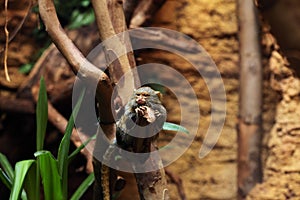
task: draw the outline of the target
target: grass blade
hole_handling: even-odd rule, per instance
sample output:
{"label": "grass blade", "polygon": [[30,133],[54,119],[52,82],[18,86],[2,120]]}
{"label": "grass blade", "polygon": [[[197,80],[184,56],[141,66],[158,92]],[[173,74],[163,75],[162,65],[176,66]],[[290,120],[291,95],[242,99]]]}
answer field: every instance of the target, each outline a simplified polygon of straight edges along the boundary
{"label": "grass blade", "polygon": [[14,179],[14,171],[6,156],[4,154],[0,153],[0,163],[4,171],[8,177],[11,181]]}
{"label": "grass blade", "polygon": [[164,122],[163,128],[161,129],[165,130],[172,131],[182,132],[188,134],[189,134],[189,132],[185,127],[172,123],[168,122]]}
{"label": "grass blade", "polygon": [[34,163],[33,163],[29,170],[24,183],[24,188],[26,192],[27,196],[29,200],[38,200],[39,196],[36,196],[36,183],[37,185],[36,179],[37,173],[36,175],[37,162],[36,162]]}
{"label": "grass blade", "polygon": [[39,151],[43,149],[44,140],[47,124],[48,112],[48,108],[47,95],[45,83],[43,76],[40,80],[40,86],[38,99],[36,111],[37,135],[37,141],[36,139],[37,145],[37,151]]}
{"label": "grass blade", "polygon": [[10,179],[7,175],[2,169],[1,167],[0,170],[0,178],[3,183],[7,188],[11,190],[12,186],[12,183]]}
{"label": "grass blade", "polygon": [[68,163],[70,163],[80,151],[84,148],[85,148],[86,145],[92,140],[96,139],[96,135],[98,134],[95,134],[95,135],[91,137],[87,140],[81,145],[74,150],[69,156],[68,159]]}
{"label": "grass blade", "polygon": [[35,161],[36,160],[26,160],[18,162],[17,161],[15,168],[15,175],[10,196],[10,200],[18,200],[20,197],[22,192],[23,186],[24,181],[29,169]]}
{"label": "grass blade", "polygon": [[68,169],[68,158],[70,143],[70,138],[73,130],[74,124],[74,119],[76,119],[80,106],[84,96],[84,90],[81,94],[77,103],[73,110],[73,111],[67,125],[63,139],[62,139],[59,147],[57,159],[58,163],[58,167],[59,173],[62,178],[62,183],[63,193],[64,199],[67,199],[67,183]]}
{"label": "grass blade", "polygon": [[[43,77],[41,77],[40,82],[40,86],[39,93],[36,110],[36,122],[37,126],[36,139],[36,147],[37,151],[39,151],[43,149],[45,135],[46,131],[48,114],[48,105],[46,87],[45,82]],[[35,197],[40,200],[40,167],[36,167],[36,186],[35,190],[36,194]],[[39,166],[39,159],[37,159],[37,162]]]}
{"label": "grass blade", "polygon": [[35,155],[39,161],[40,174],[41,174],[44,191],[44,194],[45,200],[62,200],[63,198],[62,190],[61,185],[61,178],[58,171],[58,167],[56,159],[53,156],[49,151],[39,151],[35,153]]}
{"label": "grass blade", "polygon": [[71,198],[69,199],[72,200],[79,200],[86,191],[92,184],[94,181],[94,173],[91,173],[81,184],[73,194]]}

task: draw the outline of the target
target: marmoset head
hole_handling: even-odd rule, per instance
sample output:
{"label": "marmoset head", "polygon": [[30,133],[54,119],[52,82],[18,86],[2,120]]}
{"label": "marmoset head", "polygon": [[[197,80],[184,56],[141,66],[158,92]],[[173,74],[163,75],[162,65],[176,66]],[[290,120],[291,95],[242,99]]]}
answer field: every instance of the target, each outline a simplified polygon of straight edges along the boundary
{"label": "marmoset head", "polygon": [[159,104],[161,103],[160,99],[161,97],[161,93],[157,91],[155,91],[149,87],[142,87],[134,91],[134,93],[133,97],[138,105],[138,106],[147,105],[152,104],[150,103],[155,103]]}

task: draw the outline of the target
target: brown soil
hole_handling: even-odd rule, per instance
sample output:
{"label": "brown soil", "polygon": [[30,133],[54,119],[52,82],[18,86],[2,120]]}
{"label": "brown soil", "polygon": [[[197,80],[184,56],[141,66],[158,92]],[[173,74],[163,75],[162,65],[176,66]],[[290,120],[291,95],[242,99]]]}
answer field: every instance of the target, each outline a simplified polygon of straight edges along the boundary
{"label": "brown soil", "polygon": [[[169,28],[181,32],[190,36],[201,44],[215,62],[223,78],[227,95],[227,114],[226,121],[221,135],[214,149],[205,158],[201,159],[198,156],[200,148],[210,122],[210,98],[205,84],[202,78],[194,72],[189,64],[167,54],[155,54],[146,55],[155,61],[157,58],[169,60],[170,65],[183,74],[192,85],[198,95],[200,107],[201,115],[198,132],[194,141],[188,150],[175,162],[167,168],[182,178],[185,191],[188,199],[235,199],[236,193],[236,177],[237,173],[236,166],[236,132],[235,128],[238,109],[238,52],[237,29],[237,22],[235,12],[235,1],[202,1],[192,0],[190,1],[167,1],[164,6],[158,14],[154,23],[155,26]],[[179,108],[173,107],[173,98],[165,97],[165,102],[168,112],[168,121],[173,121],[178,122],[178,118]],[[178,199],[178,195],[175,186],[171,184],[170,189],[171,199]]]}
{"label": "brown soil", "polygon": [[[236,5],[236,1],[222,1],[224,0],[211,1],[207,0],[203,1],[192,0],[188,1],[173,1],[169,0],[163,7],[157,15],[152,25],[160,27],[169,28],[181,32],[190,36],[201,44],[216,64],[222,76],[226,90],[227,102],[227,110],[226,121],[219,139],[215,147],[205,158],[201,159],[197,156],[210,122],[210,101],[209,94],[203,79],[194,73],[189,63],[183,61],[176,56],[161,52],[144,54],[141,56],[145,62],[161,62],[166,63],[173,67],[185,76],[195,90],[198,96],[201,115],[198,132],[194,141],[188,150],[183,154],[183,156],[167,168],[182,178],[185,191],[187,195],[187,199],[236,199],[237,189],[236,185],[237,179],[237,165],[236,161],[237,155],[237,136],[236,125],[238,113],[238,94],[239,84],[238,49]],[[268,134],[274,122],[275,109],[278,96],[275,91],[271,89],[269,82],[270,74],[268,63],[268,57],[264,61],[264,105],[263,109],[264,131]],[[180,116],[180,108],[175,106],[173,97],[166,95],[164,102],[167,108],[169,121],[179,122]],[[178,194],[174,185],[170,185],[171,191],[171,199],[178,199]],[[186,101],[189,102],[188,96]]]}

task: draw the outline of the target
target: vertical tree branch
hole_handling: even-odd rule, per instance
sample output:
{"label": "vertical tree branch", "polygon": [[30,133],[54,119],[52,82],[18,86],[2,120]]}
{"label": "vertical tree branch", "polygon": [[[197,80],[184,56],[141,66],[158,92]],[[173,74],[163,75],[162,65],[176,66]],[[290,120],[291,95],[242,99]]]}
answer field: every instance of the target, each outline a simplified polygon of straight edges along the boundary
{"label": "vertical tree branch", "polygon": [[[125,53],[127,52],[126,48],[130,45],[129,38],[122,34],[116,37],[116,34],[120,33],[126,30],[125,25],[123,10],[121,10],[117,7],[123,8],[122,7],[121,1],[109,1],[109,4],[107,2],[107,0],[91,0],[94,8],[97,24],[99,31],[99,35],[103,45],[104,51],[106,56],[107,64],[111,64],[111,62],[115,60],[117,55],[118,62],[119,66],[115,63],[109,67],[111,75],[112,81],[117,84],[124,74],[130,72],[131,69],[129,61]],[[109,13],[108,5],[110,4],[110,10],[112,10],[114,15],[111,17]],[[133,88],[132,82],[128,83],[129,90]],[[113,37],[115,37],[111,40],[108,40]],[[111,20],[112,17],[115,20]],[[113,70],[117,67],[118,69]],[[130,81],[129,79],[126,81]]]}
{"label": "vertical tree branch", "polygon": [[262,67],[261,60],[260,41],[257,16],[253,0],[238,0],[238,10],[240,33],[239,31],[240,45],[240,80],[241,84],[240,89],[240,112],[238,128],[238,194],[239,199],[244,199],[250,190],[254,187],[256,183],[260,182],[262,177],[260,156],[261,150],[260,151],[262,128],[261,126],[262,122],[261,110],[262,104]]}
{"label": "vertical tree branch", "polygon": [[[106,57],[107,62],[111,69],[111,80],[105,73],[98,69],[83,57],[81,53],[65,33],[59,23],[53,2],[50,0],[39,0],[39,5],[40,13],[49,34],[55,44],[70,64],[73,71],[84,81],[97,85],[96,97],[99,104],[99,113],[101,129],[105,134],[98,134],[94,152],[101,151],[102,146],[98,144],[107,139],[109,144],[115,136],[115,126],[113,114],[114,110],[111,105],[112,99],[113,85],[117,84],[119,91],[123,92],[120,96],[125,97],[131,94],[136,84],[139,80],[135,73],[130,69],[135,67],[133,54],[126,54],[131,47],[128,35],[122,34],[112,40],[116,33],[126,30],[124,14],[122,8],[122,1],[118,0],[111,0],[109,6],[114,16],[109,16],[108,5],[106,0],[92,0],[96,16],[100,37],[103,42],[103,47]],[[156,176],[153,176],[156,182],[147,183],[141,179],[137,178],[138,184],[147,186],[140,194],[142,199],[148,199],[153,196],[152,191],[161,191],[157,189],[162,189],[162,194],[157,195],[167,196],[165,187],[166,183],[163,169],[156,171]],[[94,170],[96,179],[95,188],[99,187],[95,194],[94,198],[99,199],[103,198],[102,184],[101,183],[102,179],[101,174],[103,173],[100,161],[94,161]],[[113,170],[110,170],[111,179],[109,183],[112,187],[116,177]],[[127,78],[122,79],[125,73]],[[145,175],[151,176],[151,173]],[[160,185],[161,181],[164,184]]]}
{"label": "vertical tree branch", "polygon": [[[108,0],[108,8],[111,20],[116,34],[118,34],[127,31],[126,18],[125,14],[124,16],[123,6],[120,1],[112,0]],[[138,87],[140,84],[139,78],[136,72],[136,65],[134,55],[132,49],[131,42],[129,36],[125,34],[122,38],[120,38],[124,45],[127,49],[127,58],[129,63],[129,67],[133,70],[133,73],[131,74],[135,84],[135,87]],[[117,69],[113,70],[116,71],[120,71]],[[125,69],[128,70],[130,69]]]}
{"label": "vertical tree branch", "polygon": [[[122,35],[116,36],[116,34],[125,31],[125,26],[126,28],[123,11],[118,8],[120,1],[109,1],[109,7],[107,0],[91,0],[94,8],[100,38],[102,42],[106,60],[113,86],[114,85],[118,85],[121,92],[123,88],[123,94],[119,94],[124,98],[124,93],[132,93],[134,86],[134,76],[132,75],[120,82],[121,78],[127,73],[132,73],[129,60],[126,53],[127,51],[126,47],[130,44],[128,36]],[[115,172],[111,167],[107,175],[102,173],[104,173],[103,169],[107,169],[98,159],[94,159],[95,184],[94,189],[94,199],[108,199],[107,195],[111,195],[114,188],[113,186],[116,180],[116,176]],[[98,133],[94,151],[94,155],[100,154],[101,155],[103,151],[103,142],[106,138],[102,138],[102,134]],[[106,123],[101,123],[100,125],[102,130],[109,129],[112,127],[106,125]],[[103,109],[99,108],[100,121],[102,122],[101,115]],[[109,143],[112,143],[114,136],[109,138]],[[114,15],[110,17],[109,8]],[[115,127],[114,129],[114,135],[115,137]],[[105,180],[107,182],[108,179],[108,183],[104,183]],[[106,191],[108,187],[110,191]],[[112,110],[112,107],[108,108]]]}
{"label": "vertical tree branch", "polygon": [[[118,0],[92,0],[93,5],[95,12],[97,24],[100,34],[100,38],[103,42],[104,50],[111,77],[114,84],[117,84],[119,91],[124,93],[118,94],[122,97],[125,97],[132,93],[135,86],[139,85],[139,78],[133,69],[135,68],[135,63],[131,47],[130,37],[126,34],[119,34],[119,38],[114,35],[123,32],[127,29],[124,15],[122,1]],[[165,174],[163,169],[152,172],[135,174],[141,199],[167,199],[168,194],[167,194]],[[102,172],[98,169],[96,169],[101,167],[101,163],[95,160],[95,171]],[[111,179],[117,177],[111,174],[110,173],[110,188],[113,189],[112,184],[116,181]],[[100,147],[101,140],[97,140],[95,148],[96,153]],[[103,179],[96,176],[96,180],[100,181]],[[102,177],[101,172],[96,175]],[[117,55],[117,61],[112,62],[116,57]],[[161,166],[162,166],[160,158],[155,161],[159,160]],[[101,187],[101,182],[96,184]],[[136,153],[141,152],[138,148]],[[154,162],[154,160],[150,160],[147,162]],[[114,36],[114,40],[109,39]],[[106,30],[102,28],[106,26]],[[143,140],[151,140],[146,138]],[[125,79],[121,79],[125,76],[126,73]],[[127,54],[130,50],[131,52]]]}

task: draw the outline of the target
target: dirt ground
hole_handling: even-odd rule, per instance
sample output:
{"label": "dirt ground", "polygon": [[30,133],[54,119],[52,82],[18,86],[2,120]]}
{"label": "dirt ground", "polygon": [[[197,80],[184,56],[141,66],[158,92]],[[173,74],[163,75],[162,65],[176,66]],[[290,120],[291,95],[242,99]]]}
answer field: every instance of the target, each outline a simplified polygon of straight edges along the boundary
{"label": "dirt ground", "polygon": [[[182,73],[192,85],[198,96],[201,115],[199,129],[194,141],[188,150],[176,161],[169,166],[168,169],[180,176],[183,180],[183,185],[188,199],[235,199],[236,193],[236,184],[237,168],[236,163],[237,151],[236,139],[237,135],[235,127],[238,108],[238,51],[237,28],[237,21],[235,13],[235,1],[202,1],[192,0],[190,1],[167,1],[163,8],[158,14],[154,23],[155,26],[163,27],[173,29],[188,35],[200,43],[213,59],[221,74],[224,82],[227,96],[227,112],[226,121],[220,137],[215,147],[205,158],[201,159],[198,156],[200,148],[210,122],[210,97],[203,79],[193,71],[190,65],[175,58],[170,56],[171,64],[174,68]],[[165,97],[165,102],[168,112],[168,120],[178,122],[178,117],[179,109],[173,107],[172,98]],[[171,199],[179,199],[174,185],[170,185],[171,191]],[[158,57],[162,59],[168,59],[168,55],[156,55],[150,54],[154,61]]]}
{"label": "dirt ground", "polygon": [[[153,24],[155,26],[169,28],[184,33],[196,40],[207,52],[216,64],[222,76],[226,91],[227,109],[226,120],[220,137],[216,145],[213,149],[205,158],[201,159],[197,156],[210,122],[210,97],[203,79],[194,72],[188,63],[166,53],[150,53],[142,56],[145,60],[154,62],[158,60],[169,64],[185,76],[191,84],[196,92],[198,97],[201,114],[198,131],[194,141],[188,150],[175,162],[167,168],[176,173],[182,178],[185,191],[188,199],[198,200],[199,199],[236,199],[237,189],[236,183],[237,181],[237,135],[236,126],[238,114],[238,99],[239,81],[238,52],[239,46],[237,33],[238,29],[236,11],[236,1],[226,1],[222,0],[212,1],[207,0],[201,1],[194,0],[184,1],[174,1],[168,0],[157,15]],[[264,130],[266,139],[274,122],[276,104],[279,98],[278,94],[270,88],[270,71],[268,63],[268,56],[264,57],[264,103],[263,110]],[[178,122],[180,116],[178,116],[179,110],[174,104],[174,98],[166,96],[164,100],[168,111],[168,120]],[[171,199],[179,199],[175,186],[171,184]],[[187,102],[190,102],[187,96]]]}
{"label": "dirt ground", "polygon": [[[189,63],[178,57],[169,53],[156,51],[142,52],[139,56],[139,64],[152,62],[166,64],[177,70],[190,82],[197,94],[201,115],[198,132],[191,146],[180,158],[166,168],[181,178],[183,182],[183,186],[188,200],[210,199],[219,200],[236,200],[237,188],[237,142],[237,135],[236,126],[238,114],[238,97],[239,81],[238,52],[239,48],[237,32],[236,0],[167,0],[165,4],[155,17],[151,26],[168,28],[185,34],[196,40],[209,54],[221,73],[226,92],[227,106],[226,120],[220,137],[215,147],[205,158],[200,159],[198,155],[203,139],[210,124],[211,103],[208,91],[204,81],[191,67]],[[30,32],[36,27],[37,19],[36,14],[31,14],[27,23],[26,22],[20,32],[10,44],[9,53],[9,70],[12,80],[11,84],[5,81],[2,66],[0,73],[0,96],[13,96],[26,76],[17,72],[20,65],[29,62],[32,56],[41,45],[33,41]],[[34,126],[33,115],[19,115],[17,119],[27,125],[21,126],[25,131],[18,134],[18,130],[14,127],[16,116],[0,112],[0,151],[9,154],[11,161],[15,162],[33,152],[33,148],[26,148],[34,144],[34,136],[32,132]],[[272,128],[276,118],[281,123],[286,123],[285,118],[280,118],[280,113],[284,115],[288,113],[290,109],[298,109],[298,99],[282,102],[278,108],[276,103],[280,102],[280,95],[270,85],[271,70],[269,64],[268,54],[264,60],[264,99],[263,114],[265,138],[264,143],[267,144],[264,151],[266,156],[270,134],[275,134],[278,129]],[[180,123],[181,112],[176,100],[170,93],[165,93],[164,102],[168,112],[168,121]],[[10,6],[16,9],[11,11],[11,17],[16,13],[20,13],[18,18],[10,21],[10,27],[11,31],[22,18],[25,8],[16,6],[21,4],[16,3]],[[57,142],[61,136],[53,130],[47,142],[49,148],[55,149]],[[84,163],[80,160],[74,167],[72,176],[79,176],[81,180],[85,173],[77,169]],[[170,183],[169,186],[171,199],[178,199],[178,193],[175,185]],[[22,139],[17,141],[13,139],[20,136],[24,139],[29,137],[33,140],[33,144],[22,145]],[[162,134],[159,144],[163,145],[172,139],[168,134]],[[183,102],[189,105],[191,101],[187,95]],[[1,49],[4,43],[4,35],[1,31]],[[289,116],[288,119],[299,119],[299,116]],[[4,24],[3,17],[0,17],[0,25]],[[276,115],[276,109],[281,112]],[[268,159],[269,163],[274,161]],[[76,174],[76,170],[81,172]]]}

